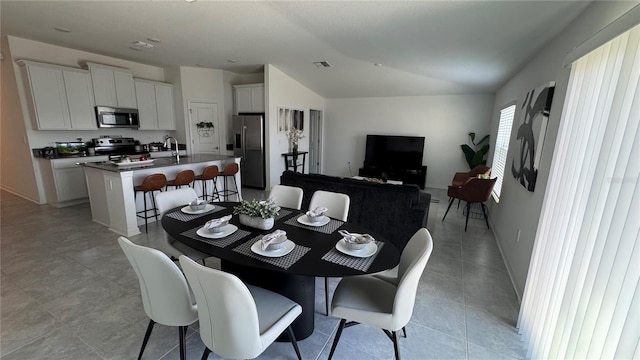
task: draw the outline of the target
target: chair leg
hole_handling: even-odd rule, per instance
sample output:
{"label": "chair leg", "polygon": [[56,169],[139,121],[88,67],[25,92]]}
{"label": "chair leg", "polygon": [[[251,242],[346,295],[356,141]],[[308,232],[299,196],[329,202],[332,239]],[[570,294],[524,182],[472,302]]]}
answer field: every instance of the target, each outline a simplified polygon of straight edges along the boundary
{"label": "chair leg", "polygon": [[324,277],[325,289],[325,302],[326,312],[326,316],[328,316],[330,315],[329,302],[330,301],[329,296],[329,289],[328,278],[326,277]]}
{"label": "chair leg", "polygon": [[291,325],[289,327],[288,325],[287,331],[292,344],[296,353],[298,360],[302,360],[301,354],[298,346],[297,341],[293,332]]}
{"label": "chair leg", "polygon": [[138,358],[138,360],[140,360],[145,349],[155,323],[153,320],[150,320],[146,331],[142,345]]}
{"label": "chair leg", "polygon": [[208,357],[211,352],[212,351],[205,346],[205,349],[201,358],[201,360],[205,360],[209,358]]}
{"label": "chair leg", "polygon": [[394,346],[395,358],[396,360],[400,360],[400,355],[399,342],[398,335],[397,331],[393,331],[392,334],[392,339]]}
{"label": "chair leg", "polygon": [[233,178],[235,189],[235,194],[239,202],[240,201],[241,201],[239,193],[239,189],[237,183],[235,175],[231,178]]}
{"label": "chair leg", "polygon": [[484,216],[486,224],[488,229],[490,228],[489,226],[487,214],[485,209],[486,207],[487,206],[483,203],[480,203],[482,211],[483,211]]}
{"label": "chair leg", "polygon": [[457,206],[459,209],[460,201],[462,200],[458,199],[458,203]]}
{"label": "chair leg", "polygon": [[346,319],[341,319],[339,326],[336,333],[328,359],[329,360],[331,360],[336,348],[340,338],[342,332],[344,327],[345,327]]}
{"label": "chair leg", "polygon": [[403,337],[406,338],[407,338],[406,327],[406,326],[402,328],[403,332]]}
{"label": "chair leg", "polygon": [[178,327],[179,333],[179,342],[180,356],[180,360],[186,360],[186,345],[185,340],[186,338],[187,326],[180,326]]}
{"label": "chair leg", "polygon": [[448,207],[443,217],[442,221],[444,221],[454,201],[454,198],[452,197],[451,196]]}
{"label": "chair leg", "polygon": [[467,214],[466,215],[465,232],[466,232],[468,224],[469,218],[470,207],[470,203],[467,203],[466,206],[466,210]]}
{"label": "chair leg", "polygon": [[152,198],[153,209],[156,222],[158,221],[158,214],[157,207],[155,201],[154,193],[152,190],[151,194]]}
{"label": "chair leg", "polygon": [[148,228],[147,209],[147,192],[144,192],[143,195],[144,207],[145,225],[145,233],[148,233]]}

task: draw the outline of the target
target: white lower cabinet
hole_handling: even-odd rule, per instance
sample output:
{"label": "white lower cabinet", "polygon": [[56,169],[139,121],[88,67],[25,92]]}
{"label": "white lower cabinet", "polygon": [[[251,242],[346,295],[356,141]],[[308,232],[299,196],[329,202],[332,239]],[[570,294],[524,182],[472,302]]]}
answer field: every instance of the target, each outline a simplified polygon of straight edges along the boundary
{"label": "white lower cabinet", "polygon": [[106,161],[109,156],[97,156],[95,157],[69,158],[55,159],[38,159],[42,182],[45,193],[47,203],[56,207],[64,207],[84,203],[89,201],[89,197],[84,170],[84,167],[75,164],[88,161],[93,162]]}

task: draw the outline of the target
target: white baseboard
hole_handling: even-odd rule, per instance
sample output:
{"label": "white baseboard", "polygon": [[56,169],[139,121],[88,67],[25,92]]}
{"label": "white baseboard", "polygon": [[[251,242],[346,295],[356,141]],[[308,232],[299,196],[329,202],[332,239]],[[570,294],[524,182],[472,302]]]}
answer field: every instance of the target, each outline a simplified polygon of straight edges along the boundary
{"label": "white baseboard", "polygon": [[507,270],[512,286],[517,297],[519,303],[523,302],[522,301],[522,294],[519,290],[517,284],[513,275],[513,271],[510,264],[505,256],[498,236],[494,229],[496,229],[492,221],[491,216],[489,216],[489,221],[491,228],[493,234],[495,239],[502,258]]}
{"label": "white baseboard", "polygon": [[40,202],[39,199],[35,199],[24,194],[18,192],[5,186],[0,185],[0,189],[4,191],[6,191],[14,195],[39,205],[43,205],[47,203],[45,202]]}

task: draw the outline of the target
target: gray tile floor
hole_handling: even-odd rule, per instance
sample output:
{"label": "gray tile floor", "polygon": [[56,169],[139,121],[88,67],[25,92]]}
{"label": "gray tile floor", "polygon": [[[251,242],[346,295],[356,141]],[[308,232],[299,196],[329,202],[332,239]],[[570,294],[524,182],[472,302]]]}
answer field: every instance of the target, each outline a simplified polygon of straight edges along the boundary
{"label": "gray tile floor", "polygon": [[[7,359],[136,359],[148,320],[143,310],[137,279],[116,241],[117,235],[91,221],[90,208],[87,204],[60,209],[45,205],[39,206],[3,191],[1,195],[0,322],[0,358]],[[440,221],[448,203],[443,190],[427,189],[439,203],[431,203],[429,227],[434,239],[434,251],[420,282],[412,319],[407,328],[408,338],[400,338],[403,359],[503,359],[524,358],[525,354],[515,328],[519,305],[494,239],[482,220],[472,219],[465,234],[461,207],[453,207],[445,222]],[[393,346],[381,330],[364,325],[345,329],[334,359],[393,359]],[[339,320],[324,316],[323,282],[317,281],[316,328],[312,336],[299,342],[303,359],[326,359]],[[144,355],[145,359],[179,359],[177,329],[156,325]],[[296,359],[290,343],[276,343],[268,348],[260,359]],[[187,342],[189,359],[199,359],[204,348],[196,325],[190,328]],[[149,225],[149,233],[132,237],[133,242],[154,247],[163,231],[156,223]],[[247,190],[244,198],[263,198],[263,193]],[[335,289],[337,279],[330,284]]]}

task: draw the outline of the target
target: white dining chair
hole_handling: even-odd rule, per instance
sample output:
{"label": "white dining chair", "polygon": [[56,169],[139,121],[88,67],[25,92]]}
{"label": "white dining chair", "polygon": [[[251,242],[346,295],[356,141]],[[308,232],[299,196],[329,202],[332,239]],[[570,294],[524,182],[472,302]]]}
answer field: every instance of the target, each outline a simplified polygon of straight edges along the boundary
{"label": "white dining chair", "polygon": [[256,358],[286,330],[299,360],[301,356],[291,325],[302,312],[302,306],[283,296],[262,288],[244,284],[239,278],[232,274],[202,266],[185,256],[180,256],[180,263],[196,298],[200,328],[200,335],[205,347],[202,359],[206,360],[211,352],[225,358],[236,359]]}
{"label": "white dining chair", "polygon": [[405,327],[412,316],[418,284],[421,276],[433,249],[433,240],[427,229],[421,228],[411,238],[402,253],[398,269],[397,277],[381,275],[368,275],[348,277],[342,279],[335,290],[332,301],[332,316],[341,318],[329,356],[331,360],[344,327],[360,323],[380,327],[394,343],[395,360],[400,360],[400,354],[397,331]]}
{"label": "white dining chair", "polygon": [[[328,209],[325,215],[346,222],[348,217],[350,204],[350,198],[348,195],[341,193],[331,192],[320,190],[314,192],[310,201],[309,209],[314,209],[320,206],[326,207]],[[329,316],[330,312],[330,302],[328,277],[324,277],[325,289],[325,301],[326,315]]]}
{"label": "white dining chair", "polygon": [[125,237],[119,237],[118,242],[137,275],[139,282],[144,311],[150,319],[139,354],[138,360],[140,360],[149,339],[155,323],[168,326],[178,326],[179,334],[180,360],[186,360],[186,337],[187,327],[198,319],[197,306],[192,298],[188,284],[180,268],[163,253],[158,250],[134,244]]}
{"label": "white dining chair", "polygon": [[[198,197],[194,189],[187,187],[169,191],[160,192],[155,195],[155,201],[159,212],[163,215],[169,210],[181,205],[186,205]],[[170,256],[177,259],[183,254],[197,261],[201,261],[205,265],[205,259],[211,256],[196,250],[188,246],[176,241],[172,241],[171,237],[165,232],[163,239],[162,249]]]}
{"label": "white dining chair", "polygon": [[282,185],[274,185],[271,189],[268,199],[273,199],[275,204],[281,207],[290,208],[300,210],[302,205],[303,197],[303,191],[301,188],[297,187]]}

